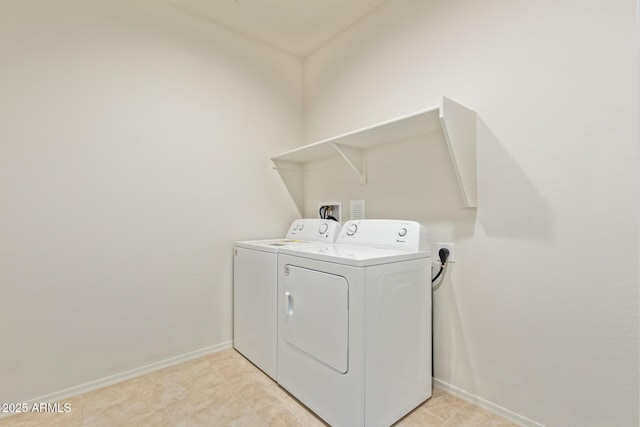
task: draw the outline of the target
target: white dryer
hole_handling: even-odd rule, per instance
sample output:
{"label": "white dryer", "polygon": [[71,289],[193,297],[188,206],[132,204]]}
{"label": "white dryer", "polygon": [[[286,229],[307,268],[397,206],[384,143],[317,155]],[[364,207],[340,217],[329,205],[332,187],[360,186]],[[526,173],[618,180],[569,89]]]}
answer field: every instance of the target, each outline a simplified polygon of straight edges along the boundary
{"label": "white dryer", "polygon": [[431,358],[431,259],[423,226],[415,222],[390,220],[362,220],[346,222],[335,244],[282,249],[278,257],[278,294],[281,301],[278,317],[278,383],[332,426],[389,426],[430,397],[432,383]]}
{"label": "white dryer", "polygon": [[334,242],[340,229],[340,224],[334,221],[319,219],[301,219],[292,222],[285,239],[246,241],[234,242],[234,276],[233,347],[272,378],[276,380],[277,330],[277,255],[280,248],[329,243]]}

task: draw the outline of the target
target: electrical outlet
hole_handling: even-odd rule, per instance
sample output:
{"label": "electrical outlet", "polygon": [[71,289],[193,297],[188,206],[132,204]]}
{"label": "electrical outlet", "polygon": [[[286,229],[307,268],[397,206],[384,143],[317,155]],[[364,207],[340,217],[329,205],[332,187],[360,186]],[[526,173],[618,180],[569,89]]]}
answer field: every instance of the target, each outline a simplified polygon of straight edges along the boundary
{"label": "electrical outlet", "polygon": [[444,243],[438,242],[437,246],[437,250],[435,255],[435,259],[439,261],[439,250],[443,248],[449,249],[449,253],[448,262],[454,263],[455,261],[455,244],[453,243]]}

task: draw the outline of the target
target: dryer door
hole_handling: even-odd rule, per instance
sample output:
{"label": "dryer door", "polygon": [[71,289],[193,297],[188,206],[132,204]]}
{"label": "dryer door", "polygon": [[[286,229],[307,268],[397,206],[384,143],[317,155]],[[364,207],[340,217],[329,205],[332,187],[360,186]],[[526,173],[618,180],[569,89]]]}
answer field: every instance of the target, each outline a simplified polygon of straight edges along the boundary
{"label": "dryer door", "polygon": [[347,280],[341,276],[290,265],[286,265],[284,277],[283,309],[285,313],[285,321],[283,327],[283,338],[285,342],[335,370],[340,373],[346,373],[348,369],[348,335],[349,325],[348,314],[349,288]]}

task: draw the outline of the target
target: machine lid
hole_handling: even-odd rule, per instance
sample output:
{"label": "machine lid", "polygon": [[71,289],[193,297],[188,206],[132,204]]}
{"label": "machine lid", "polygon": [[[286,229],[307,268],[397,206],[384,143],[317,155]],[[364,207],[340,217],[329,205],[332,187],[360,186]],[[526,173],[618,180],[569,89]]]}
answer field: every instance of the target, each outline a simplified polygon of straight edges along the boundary
{"label": "machine lid", "polygon": [[267,240],[239,241],[234,243],[235,247],[238,247],[276,253],[282,248],[302,246],[311,244],[318,245],[323,245],[319,242],[310,242],[294,239],[271,239]]}
{"label": "machine lid", "polygon": [[353,245],[335,244],[328,245],[312,245],[284,248],[279,251],[279,253],[317,260],[358,267],[362,267],[430,257],[430,251],[415,251],[411,252],[389,249],[372,248]]}
{"label": "machine lid", "polygon": [[311,243],[331,243],[335,242],[341,228],[340,223],[331,220],[319,219],[299,219],[293,221],[287,233],[286,238],[261,240],[242,241],[238,241],[234,243],[236,247],[241,247],[268,252],[277,253],[280,248],[304,245]]}

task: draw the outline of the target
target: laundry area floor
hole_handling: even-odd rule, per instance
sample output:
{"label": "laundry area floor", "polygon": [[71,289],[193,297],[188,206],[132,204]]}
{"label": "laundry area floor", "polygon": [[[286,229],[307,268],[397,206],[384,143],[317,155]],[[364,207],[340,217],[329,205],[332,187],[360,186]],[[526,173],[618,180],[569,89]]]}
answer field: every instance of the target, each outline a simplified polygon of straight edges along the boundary
{"label": "laundry area floor", "polygon": [[[0,427],[46,426],[51,427],[102,426],[150,426],[299,426],[310,427],[327,425],[233,349],[229,349],[173,366],[120,383],[65,400],[60,404],[69,403],[71,410],[67,413],[24,413],[0,420]],[[487,411],[434,388],[433,397],[396,424],[396,426],[492,426],[498,427],[515,425]]]}

